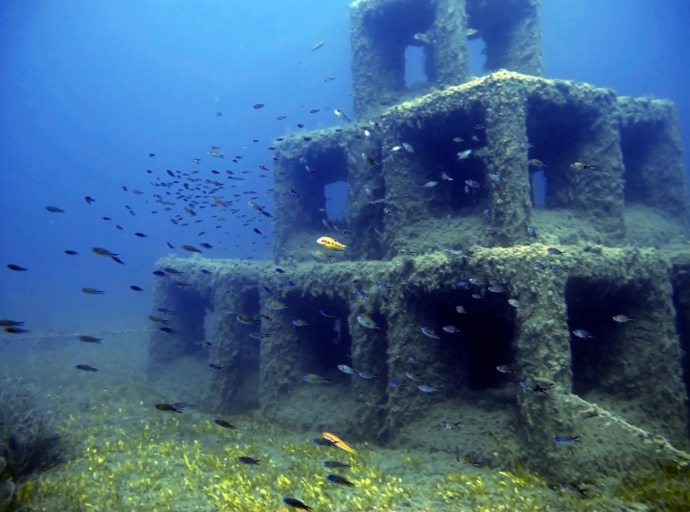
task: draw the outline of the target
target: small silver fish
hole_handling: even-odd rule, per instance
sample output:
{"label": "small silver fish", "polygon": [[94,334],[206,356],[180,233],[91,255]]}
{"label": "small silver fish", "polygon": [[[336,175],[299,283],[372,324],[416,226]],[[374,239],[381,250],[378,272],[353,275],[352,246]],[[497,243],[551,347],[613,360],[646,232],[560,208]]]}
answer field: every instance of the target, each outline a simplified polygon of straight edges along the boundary
{"label": "small silver fish", "polygon": [[470,149],[460,152],[457,153],[458,160],[463,160],[469,158],[469,157],[472,153],[472,149]]}
{"label": "small silver fish", "polygon": [[425,385],[421,385],[417,388],[421,391],[427,393],[433,393],[437,391],[437,390],[438,389],[431,386]]}
{"label": "small silver fish", "polygon": [[511,306],[517,309],[521,309],[526,307],[520,301],[516,299],[509,299],[508,302]]}
{"label": "small silver fish", "polygon": [[443,327],[443,330],[448,333],[459,333],[460,331],[457,327],[449,325]]}
{"label": "small silver fish", "polygon": [[461,314],[465,314],[467,313],[463,306],[459,305],[455,308],[457,312]]}
{"label": "small silver fish", "polygon": [[356,373],[352,368],[347,365],[342,364],[337,366],[338,370],[339,370],[344,373],[352,375],[355,375]]}
{"label": "small silver fish", "polygon": [[615,322],[622,323],[633,322],[633,317],[629,317],[623,314],[619,314],[612,317]]}
{"label": "small silver fish", "polygon": [[405,150],[410,153],[415,153],[413,146],[411,144],[404,142],[403,141],[402,145]]}
{"label": "small silver fish", "polygon": [[576,329],[572,331],[573,334],[578,337],[584,339],[590,339],[594,338],[588,331],[580,329]]}
{"label": "small silver fish", "polygon": [[421,329],[422,333],[431,338],[440,340],[441,338],[437,335],[433,329],[426,327],[422,327]]}
{"label": "small silver fish", "polygon": [[357,318],[358,323],[368,329],[374,329],[378,330],[380,329],[378,325],[367,315],[365,314],[361,314],[363,315],[358,315]]}
{"label": "small silver fish", "polygon": [[438,182],[436,181],[430,181],[421,186],[424,188],[430,188],[434,187],[438,185]]}

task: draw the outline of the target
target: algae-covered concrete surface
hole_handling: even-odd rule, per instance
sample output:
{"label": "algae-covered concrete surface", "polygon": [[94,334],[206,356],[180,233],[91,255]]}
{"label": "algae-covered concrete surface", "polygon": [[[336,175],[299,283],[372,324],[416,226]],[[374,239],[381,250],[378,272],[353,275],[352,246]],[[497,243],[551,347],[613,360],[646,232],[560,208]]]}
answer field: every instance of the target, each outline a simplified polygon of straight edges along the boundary
{"label": "algae-covered concrete surface", "polygon": [[[562,256],[546,254],[547,245],[537,243],[509,248],[471,248],[472,256],[456,251],[397,257],[389,261],[292,262],[283,266],[294,286],[289,286],[271,263],[243,264],[197,259],[164,259],[159,264],[196,276],[182,292],[171,282],[162,281],[160,293],[193,294],[199,289],[215,323],[223,323],[229,335],[213,324],[210,360],[230,368],[214,374],[210,403],[227,411],[247,410],[237,396],[253,396],[264,413],[279,424],[297,430],[336,430],[349,438],[399,448],[420,449],[462,454],[489,467],[506,468],[517,458],[533,471],[554,479],[613,477],[649,461],[684,460],[689,444],[682,352],[676,321],[687,316],[687,298],[674,296],[673,287],[680,282],[677,260],[685,247],[672,251],[631,247],[609,248],[595,244],[559,245]],[[168,337],[166,349],[176,354],[183,347],[200,358],[209,357],[183,337]],[[510,289],[510,293],[491,293],[486,286],[458,285],[457,281],[471,279]],[[580,435],[578,447],[565,449],[552,441],[558,435]],[[339,372],[339,363],[380,376],[369,380]],[[405,373],[417,374],[438,391],[427,395]],[[310,372],[331,380],[329,386],[305,383],[300,377]],[[260,374],[260,393],[241,376],[248,371]],[[261,325],[247,326],[234,318],[243,312],[261,320]],[[367,313],[381,329],[365,329],[355,318]],[[552,387],[544,395],[521,386],[520,381]],[[566,266],[567,273],[535,268],[534,262]],[[241,354],[251,353],[260,346],[254,367],[243,365]],[[263,305],[274,298],[289,307],[276,312]],[[622,312],[636,321],[618,325],[611,317]],[[595,338],[584,340],[571,334],[574,329],[586,329]],[[420,332],[422,326],[433,328],[440,339],[432,339]],[[505,364],[520,374],[500,374],[495,367]],[[508,305],[507,298],[518,298],[525,308],[517,309]],[[388,387],[388,380],[407,380],[405,387]],[[441,330],[444,325],[455,325],[461,332],[452,334]],[[249,338],[250,331],[271,335],[260,340]],[[210,279],[221,293],[206,293]],[[195,269],[214,268],[212,278]],[[339,319],[326,318],[318,313],[322,308]],[[374,284],[385,283],[391,290],[383,291]],[[167,360],[165,351],[150,356]],[[457,305],[465,307],[465,315],[454,310]],[[307,326],[292,325],[298,319],[306,321]],[[441,429],[443,421],[456,427]]]}
{"label": "algae-covered concrete surface", "polygon": [[[640,482],[640,475],[685,471],[690,463],[688,392],[690,380],[690,242],[687,183],[675,106],[669,101],[620,97],[612,90],[572,81],[543,79],[540,4],[537,0],[358,0],[351,5],[355,122],[289,137],[276,145],[273,261],[254,262],[164,258],[156,266],[184,272],[186,288],[165,277],[156,281],[154,306],[183,311],[173,336],[157,330],[151,339],[148,374],[156,383],[172,382],[172,364],[213,363],[205,406],[230,415],[258,410],[273,424],[294,433],[326,431],[401,459],[422,483],[438,490],[435,503],[410,500],[400,506],[455,510],[454,497],[435,480],[457,456],[464,471],[528,471],[547,480],[539,485],[583,483],[603,492]],[[404,50],[411,45],[424,48],[428,83],[411,90],[404,85]],[[467,39],[480,37],[486,42],[488,76],[469,80]],[[327,219],[326,186],[336,182],[347,183],[347,205],[344,219]],[[626,490],[626,500],[574,506],[604,510],[644,510]],[[315,241],[327,235],[347,246],[345,251],[329,252]],[[446,476],[443,484],[477,485],[464,477]],[[682,501],[664,479],[665,499]],[[657,487],[656,477],[648,477],[639,489]],[[395,473],[401,469],[388,458],[383,464]],[[489,498],[471,503],[477,508],[494,502]],[[211,348],[192,343],[206,338]]]}

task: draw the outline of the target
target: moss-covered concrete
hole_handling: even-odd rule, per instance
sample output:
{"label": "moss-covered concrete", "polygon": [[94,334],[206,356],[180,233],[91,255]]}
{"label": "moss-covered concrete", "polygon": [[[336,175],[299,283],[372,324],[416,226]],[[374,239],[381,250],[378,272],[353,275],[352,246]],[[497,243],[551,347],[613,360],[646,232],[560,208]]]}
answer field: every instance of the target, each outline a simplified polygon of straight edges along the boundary
{"label": "moss-covered concrete", "polygon": [[[665,462],[682,456],[676,448],[688,448],[686,399],[671,277],[674,264],[662,251],[633,248],[607,248],[596,245],[560,246],[564,256],[548,255],[544,244],[506,248],[473,248],[473,254],[436,252],[416,257],[400,256],[388,261],[289,264],[280,275],[271,264],[242,264],[204,260],[162,260],[160,265],[182,270],[192,286],[182,291],[161,285],[157,289],[157,304],[169,304],[165,293],[189,295],[214,310],[210,351],[209,360],[229,367],[216,373],[211,402],[220,409],[233,410],[242,397],[254,397],[268,417],[292,429],[336,430],[351,439],[399,447],[422,448],[437,437],[440,421],[458,422],[461,433],[451,448],[497,468],[520,456],[532,470],[551,477],[585,479],[619,474],[652,456]],[[582,444],[573,449],[559,447],[552,439],[564,435],[580,435]],[[192,342],[182,334],[166,338],[168,350],[180,352]],[[260,344],[260,396],[256,394],[255,367],[246,361]],[[437,393],[422,393],[405,373],[420,375]],[[170,325],[199,323],[199,309],[191,309]],[[339,372],[338,363],[379,376],[375,380]],[[312,372],[330,380],[330,386],[305,383],[300,376]],[[235,319],[241,311],[263,321],[260,326],[245,326]],[[534,268],[534,262],[567,266],[567,273]],[[365,329],[356,318],[367,313],[380,329]],[[170,354],[150,352],[153,368],[169,360]],[[544,395],[519,385],[522,379],[529,387],[553,385]],[[618,313],[634,317],[633,323],[619,324],[611,318]],[[274,298],[289,307],[279,312],[265,307]],[[594,337],[586,340],[571,335],[574,329],[587,329]],[[496,367],[505,364],[519,372],[515,375],[497,372]],[[518,298],[526,307],[520,310],[508,305],[508,298]],[[439,340],[423,335],[421,327],[433,328]],[[404,387],[387,386],[389,380],[408,381]],[[260,340],[249,338],[251,331],[271,336]],[[488,424],[511,425],[510,430],[487,428]],[[444,332],[445,325],[457,326],[459,333]],[[489,285],[511,291],[491,293]],[[322,308],[339,319],[319,315]],[[471,278],[480,285],[456,283]],[[496,458],[497,448],[510,459]],[[198,271],[212,268],[212,278]],[[292,324],[299,319],[309,324],[301,327]],[[434,449],[451,449],[441,441]],[[456,306],[464,306],[466,314],[457,313]],[[297,285],[287,285],[286,276]]]}
{"label": "moss-covered concrete", "polygon": [[[506,69],[527,74],[541,75],[543,71],[539,0],[507,0],[488,2],[484,0],[434,0],[426,2],[411,0],[357,0],[351,4],[351,36],[353,83],[355,102],[355,113],[358,119],[370,118],[382,110],[382,105],[399,102],[421,94],[461,84],[469,80],[468,38],[482,37],[486,43],[487,71]],[[427,83],[409,89],[405,82],[405,49],[409,46],[418,46],[424,49]]]}
{"label": "moss-covered concrete", "polygon": [[[575,230],[580,223],[591,229],[587,240],[610,246],[630,244],[624,207],[641,207],[678,217],[682,226],[686,218],[687,188],[679,144],[675,111],[664,102],[618,98],[613,91],[569,81],[549,80],[503,71],[473,81],[422,96],[385,110],[377,120],[377,128],[365,123],[321,130],[304,137],[288,137],[278,148],[275,259],[301,259],[309,252],[313,238],[325,235],[319,210],[325,206],[323,188],[327,182],[348,181],[347,227],[356,235],[343,241],[349,248],[347,259],[378,259],[394,257],[399,249],[419,250],[459,248],[472,242],[484,246],[508,246],[528,241],[527,228],[544,209],[555,218],[568,214]],[[631,140],[632,126],[652,126],[651,115],[656,125],[667,127],[662,136]],[[412,145],[416,152],[384,150],[404,142]],[[467,178],[483,184],[483,188],[462,191]],[[471,157],[458,161],[456,152],[472,149]],[[540,169],[528,163],[533,157],[547,164]],[[361,155],[370,155],[380,169],[374,169]],[[546,184],[542,199],[537,191],[540,178]],[[428,181],[438,181],[436,188],[421,187]],[[289,194],[292,187],[302,196],[299,200]],[[305,164],[316,170],[314,176],[304,171]],[[443,181],[440,173],[444,172],[454,181]],[[528,140],[534,147],[528,149],[520,145]],[[572,167],[576,161],[589,167]]]}

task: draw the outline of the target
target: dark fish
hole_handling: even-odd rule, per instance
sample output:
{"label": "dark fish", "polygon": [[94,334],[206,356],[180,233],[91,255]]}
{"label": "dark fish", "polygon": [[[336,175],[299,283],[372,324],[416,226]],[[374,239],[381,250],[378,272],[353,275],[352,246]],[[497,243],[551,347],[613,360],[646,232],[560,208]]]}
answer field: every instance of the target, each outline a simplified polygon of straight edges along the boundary
{"label": "dark fish", "polygon": [[135,234],[134,232],[135,236],[143,238],[147,237],[147,235],[143,233],[137,232]]}
{"label": "dark fish", "polygon": [[300,123],[298,123],[297,126],[299,128],[304,128],[305,126],[304,124]]}
{"label": "dark fish", "polygon": [[166,170],[167,174],[168,174],[172,177],[175,177],[174,173],[170,170]]}
{"label": "dark fish", "polygon": [[106,292],[92,288],[82,288],[82,292],[87,293],[85,294],[99,295],[103,294]]}
{"label": "dark fish", "polygon": [[179,334],[179,331],[173,329],[169,327],[160,327],[162,328],[158,328],[162,331],[169,334]]}
{"label": "dark fish", "polygon": [[118,224],[119,225],[115,225],[116,229],[121,230],[123,230],[123,227]]}
{"label": "dark fish", "polygon": [[338,475],[327,475],[327,480],[339,485],[343,485],[351,487],[354,487],[355,485],[343,477]]}
{"label": "dark fish", "polygon": [[313,440],[312,438],[312,443],[319,446],[324,446],[329,447],[336,446],[336,443],[327,439],[323,438],[314,438]]}
{"label": "dark fish", "polygon": [[106,216],[102,217],[103,220],[108,221],[112,220],[112,218],[111,217],[107,217]]}
{"label": "dark fish", "polygon": [[19,327],[7,327],[3,330],[8,333],[13,334],[20,334],[27,333],[30,331]]}
{"label": "dark fish", "polygon": [[182,410],[175,406],[175,404],[161,403],[155,405],[155,408],[159,410],[164,411],[178,413],[182,414]]}
{"label": "dark fish", "polygon": [[64,213],[64,210],[61,209],[55,206],[50,206],[46,207],[46,210],[53,213]]}
{"label": "dark fish", "polygon": [[95,199],[89,196],[85,196],[85,200],[87,203],[88,204],[92,204],[95,200]]}
{"label": "dark fish", "polygon": [[198,253],[202,253],[202,251],[190,245],[183,245],[182,247],[185,251]]}
{"label": "dark fish", "polygon": [[68,255],[78,255],[78,252],[71,250],[65,250],[64,253]]}
{"label": "dark fish", "polygon": [[79,341],[90,343],[100,343],[102,340],[102,338],[98,338],[88,335],[83,335],[79,336]]}
{"label": "dark fish", "polygon": [[212,420],[215,424],[224,428],[231,429],[235,429],[237,428],[225,420],[218,419]]}
{"label": "dark fish", "polygon": [[204,274],[208,275],[212,275],[213,274],[209,271],[205,269],[201,269],[200,271]]}
{"label": "dark fish", "polygon": [[206,366],[210,369],[217,370],[223,370],[228,367],[226,366],[228,365],[218,365],[211,363],[210,363]]}
{"label": "dark fish", "polygon": [[143,289],[141,287],[134,285],[133,284],[130,288],[135,291],[143,292]]}
{"label": "dark fish", "polygon": [[257,103],[253,105],[253,108],[258,110],[266,106],[265,105],[261,103]]}
{"label": "dark fish", "polygon": [[95,247],[91,249],[93,253],[99,255],[112,257],[114,256],[118,256],[118,254],[112,252],[104,248],[99,247]]}
{"label": "dark fish", "polygon": [[276,268],[275,271],[282,274],[286,272],[284,270],[280,268]]}
{"label": "dark fish", "polygon": [[211,249],[213,248],[211,244],[207,243],[203,242],[205,243],[200,243],[200,247],[201,246],[207,249]]}
{"label": "dark fish", "polygon": [[164,277],[168,275],[165,272],[158,270],[157,271],[153,271],[153,274],[160,277]]}
{"label": "dark fish", "polygon": [[150,158],[155,157],[155,154],[153,153],[149,153],[148,155]]}
{"label": "dark fish", "polygon": [[173,314],[174,312],[174,311],[166,309],[167,308],[157,308],[157,312],[158,311],[165,314]]}
{"label": "dark fish", "polygon": [[7,267],[8,268],[11,270],[16,271],[27,271],[28,269],[15,264],[8,264]]}
{"label": "dark fish", "polygon": [[8,327],[21,326],[25,323],[22,321],[4,320],[0,320],[0,327]]}
{"label": "dark fish", "polygon": [[325,468],[334,469],[346,469],[352,467],[348,464],[339,462],[340,461],[326,461],[322,464]]}
{"label": "dark fish", "polygon": [[174,246],[168,242],[166,242],[167,246],[171,249],[174,249]]}
{"label": "dark fish", "polygon": [[237,458],[237,461],[243,464],[254,465],[258,465],[260,461],[251,457],[243,456]]}
{"label": "dark fish", "polygon": [[122,265],[126,265],[125,264],[119,257],[115,256],[111,256],[111,259],[117,263]]}
{"label": "dark fish", "polygon": [[79,364],[75,366],[76,369],[91,372],[98,372],[98,369],[92,366]]}
{"label": "dark fish", "polygon": [[309,511],[312,511],[312,508],[308,506],[303,502],[297,499],[289,497],[285,497],[287,498],[283,498],[283,502],[289,506],[292,507]]}

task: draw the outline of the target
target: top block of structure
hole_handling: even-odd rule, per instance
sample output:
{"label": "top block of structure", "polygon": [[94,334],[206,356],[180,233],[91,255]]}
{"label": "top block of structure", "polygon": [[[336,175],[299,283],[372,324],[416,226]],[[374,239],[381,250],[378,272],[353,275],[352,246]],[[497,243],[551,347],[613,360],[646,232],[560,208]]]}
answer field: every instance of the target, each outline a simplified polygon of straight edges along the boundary
{"label": "top block of structure", "polygon": [[[485,41],[486,72],[502,69],[538,76],[543,72],[539,0],[357,0],[351,4],[351,36],[353,84],[357,117],[374,115],[390,101],[395,102],[431,91],[466,82],[470,79],[469,72],[468,39],[480,38]],[[405,49],[411,46],[421,47],[425,55],[426,83],[409,88],[405,85]]]}

